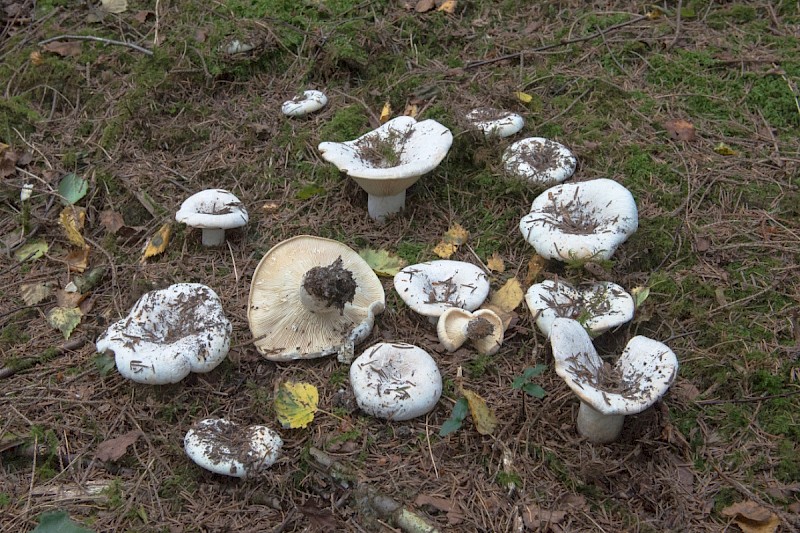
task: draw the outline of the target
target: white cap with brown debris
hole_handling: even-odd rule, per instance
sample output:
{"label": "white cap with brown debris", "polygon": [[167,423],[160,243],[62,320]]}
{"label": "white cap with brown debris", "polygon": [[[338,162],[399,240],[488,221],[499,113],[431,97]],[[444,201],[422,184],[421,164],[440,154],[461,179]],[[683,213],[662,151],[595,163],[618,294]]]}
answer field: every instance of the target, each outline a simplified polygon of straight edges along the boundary
{"label": "white cap with brown debris", "polygon": [[278,458],[283,442],[280,436],[267,426],[259,425],[244,427],[227,420],[219,418],[209,418],[198,421],[184,436],[184,448],[186,455],[199,466],[214,473],[240,478],[251,476],[271,466]]}

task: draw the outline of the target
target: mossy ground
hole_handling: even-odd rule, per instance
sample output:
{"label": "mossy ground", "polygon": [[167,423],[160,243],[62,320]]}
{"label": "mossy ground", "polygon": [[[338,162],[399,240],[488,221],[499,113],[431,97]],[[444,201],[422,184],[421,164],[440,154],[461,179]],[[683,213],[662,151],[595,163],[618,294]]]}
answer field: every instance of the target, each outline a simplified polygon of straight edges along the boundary
{"label": "mossy ground", "polygon": [[[354,467],[358,480],[409,506],[443,531],[546,531],[543,510],[565,513],[557,525],[564,531],[717,531],[730,525],[723,508],[748,499],[776,513],[786,531],[798,528],[800,412],[800,276],[800,60],[796,51],[800,12],[795,1],[686,2],[645,18],[641,2],[529,2],[517,0],[458,2],[455,13],[419,13],[400,2],[312,1],[129,2],[128,11],[94,20],[85,3],[23,0],[2,12],[0,142],[32,157],[0,180],[0,234],[8,251],[0,273],[0,355],[5,366],[36,356],[42,363],[3,379],[3,417],[0,423],[0,530],[29,531],[42,511],[61,509],[98,531],[240,530],[388,530],[327,476],[314,469],[308,449],[323,448]],[[332,358],[289,364],[265,362],[252,346],[245,313],[251,275],[262,254],[285,238],[304,233],[337,239],[355,248],[386,248],[411,263],[435,259],[433,247],[456,221],[472,234],[453,259],[486,262],[495,252],[503,258],[507,272],[492,279],[495,290],[511,275],[524,280],[533,251],[518,233],[519,220],[542,189],[505,179],[499,158],[506,146],[522,136],[547,136],[571,148],[579,159],[575,180],[609,177],[625,185],[637,199],[639,229],[601,269],[602,277],[627,287],[648,286],[651,294],[631,324],[595,340],[602,354],[618,353],[632,335],[645,335],[667,343],[679,357],[681,372],[666,401],[627,421],[620,442],[605,447],[584,442],[573,428],[578,402],[551,370],[533,380],[548,392],[540,401],[510,387],[527,366],[552,363],[548,345],[525,308],[519,308],[500,353],[488,358],[464,349],[447,355],[427,320],[413,315],[385,280],[388,304],[368,342],[409,341],[435,354],[445,381],[445,396],[430,416],[407,423],[378,422],[338,403],[336,392],[348,386],[348,371]],[[213,372],[164,388],[141,387],[98,369],[93,340],[148,290],[190,280],[216,289],[235,328],[229,361]],[[406,211],[379,227],[368,219],[366,194],[319,157],[318,142],[351,140],[375,127],[385,102],[398,114],[413,100],[421,115],[450,127],[456,140],[444,163],[408,190]],[[284,457],[261,478],[239,483],[197,469],[182,453],[182,435],[198,417],[226,416],[240,423],[277,425],[272,404],[274,387],[289,379],[317,385],[323,410],[307,430],[283,430]],[[45,322],[54,298],[29,307],[21,298],[20,285],[48,282],[62,288],[74,277],[63,261],[70,246],[58,223],[57,182],[68,171],[89,179],[86,207],[91,266],[106,265],[110,271],[88,298],[83,318],[71,338],[86,341],[64,352],[64,337]],[[252,220],[220,249],[202,248],[197,231],[175,226],[167,252],[140,264],[145,242],[190,194],[207,186],[230,189],[245,202]],[[437,434],[458,396],[454,381],[460,367],[467,387],[485,397],[500,421],[494,436],[481,436],[470,423],[444,439]],[[466,128],[462,115],[479,105],[513,110],[527,118],[524,132],[507,140],[486,140]],[[63,33],[133,42],[154,51],[152,56],[124,46],[82,41],[77,55],[60,55],[36,43]],[[323,89],[331,101],[322,111],[304,119],[285,119],[280,104],[307,88]],[[144,434],[117,463],[92,460],[98,444],[133,430]],[[28,238],[44,238],[52,247],[45,258],[19,265],[11,252]],[[594,279],[598,271],[551,263],[536,278],[559,276],[576,282]],[[31,181],[30,237],[20,235],[19,190]],[[681,118],[696,129],[692,141],[676,140],[666,125]],[[107,482],[101,495],[62,496],[89,481]],[[126,227],[112,234],[101,221],[105,211],[121,213]],[[39,445],[32,457],[5,445],[9,438]],[[239,54],[225,50],[235,39],[254,48]],[[420,495],[441,498],[440,506],[414,503]]]}

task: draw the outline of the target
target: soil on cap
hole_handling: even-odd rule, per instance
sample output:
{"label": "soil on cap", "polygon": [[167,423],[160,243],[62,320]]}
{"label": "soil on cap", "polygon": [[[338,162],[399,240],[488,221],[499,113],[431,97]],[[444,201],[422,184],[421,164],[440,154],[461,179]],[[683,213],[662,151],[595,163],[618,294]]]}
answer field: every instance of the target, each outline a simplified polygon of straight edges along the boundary
{"label": "soil on cap", "polygon": [[342,315],[345,304],[353,301],[356,290],[358,286],[351,272],[343,267],[343,262],[340,255],[330,266],[318,266],[311,269],[304,275],[303,286],[309,294],[325,302],[331,307],[337,308]]}

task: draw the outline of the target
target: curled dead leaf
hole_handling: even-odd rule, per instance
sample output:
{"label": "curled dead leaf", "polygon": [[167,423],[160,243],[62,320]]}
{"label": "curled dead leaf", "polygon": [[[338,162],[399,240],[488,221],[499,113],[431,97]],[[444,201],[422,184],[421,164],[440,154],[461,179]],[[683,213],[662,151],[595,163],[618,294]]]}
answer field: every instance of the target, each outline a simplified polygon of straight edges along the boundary
{"label": "curled dead leaf", "polygon": [[683,119],[670,119],[664,123],[664,127],[672,138],[674,139],[688,142],[694,140],[696,136],[695,128],[693,124]]}

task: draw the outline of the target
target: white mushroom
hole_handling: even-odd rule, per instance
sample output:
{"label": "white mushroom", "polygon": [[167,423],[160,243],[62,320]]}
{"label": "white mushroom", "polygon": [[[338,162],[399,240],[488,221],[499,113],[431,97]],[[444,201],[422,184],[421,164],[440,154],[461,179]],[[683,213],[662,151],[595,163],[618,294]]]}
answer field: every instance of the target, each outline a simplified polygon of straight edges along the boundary
{"label": "white mushroom", "polygon": [[323,108],[327,103],[327,98],[325,94],[317,90],[305,90],[302,96],[295,96],[292,100],[286,101],[282,104],[282,113],[287,116],[292,117],[300,117],[317,111]]}
{"label": "white mushroom", "polygon": [[587,330],[592,337],[630,321],[633,317],[635,308],[634,299],[620,286],[611,282],[601,282],[590,284],[582,284],[575,287],[561,280],[547,280],[533,285],[527,291],[525,297],[528,308],[534,316],[538,328],[544,335],[549,337],[552,325],[555,319],[561,317],[578,320]]}
{"label": "white mushroom", "polygon": [[498,351],[502,343],[504,335],[504,329],[502,320],[494,311],[487,309],[480,309],[473,312],[459,308],[448,308],[439,318],[437,325],[437,332],[439,340],[446,349],[451,352],[456,350],[469,340],[479,353],[486,355],[493,355]]}
{"label": "white mushroom", "polygon": [[389,215],[401,211],[405,205],[406,190],[424,174],[436,168],[448,152],[453,140],[450,130],[434,120],[417,121],[409,116],[400,116],[352,141],[340,143],[323,141],[318,147],[324,159],[332,163],[358,183],[368,194],[368,209],[371,219],[381,222]]}
{"label": "white mushroom", "polygon": [[350,382],[357,403],[360,409],[373,416],[398,421],[408,420],[426,414],[434,408],[442,393],[442,378],[436,363],[430,355],[419,347],[403,343],[379,343],[369,348],[354,361],[350,368]]}
{"label": "white mushroom", "polygon": [[277,244],[263,256],[253,275],[248,306],[248,319],[255,346],[268,360],[279,361],[314,358],[338,352],[340,360],[349,362],[353,356],[353,348],[371,333],[376,315],[385,309],[385,297],[382,284],[369,265],[352,249],[337,241],[302,234]]}
{"label": "white mushroom", "polygon": [[613,366],[604,362],[598,355],[587,332],[577,321],[566,318],[557,318],[553,324],[550,338],[557,374],[562,377],[581,401],[577,421],[578,432],[592,442],[606,443],[615,441],[621,432],[625,416],[640,413],[648,408],[664,395],[676,377],[679,364],[675,355],[665,344],[643,336],[636,336],[629,341],[620,357]]}
{"label": "white mushroom", "polygon": [[492,137],[498,137],[502,138],[510,136],[520,131],[524,125],[524,120],[521,115],[511,112],[485,107],[472,109],[465,117],[468,122],[474,127],[482,131],[487,138]]}
{"label": "white mushroom", "polygon": [[568,260],[598,260],[609,259],[619,245],[635,232],[638,226],[638,214],[636,204],[630,192],[620,184],[610,179],[597,179],[578,183],[561,184],[547,189],[533,201],[529,214],[520,220],[520,229],[525,239],[535,248],[537,253],[547,259]]}
{"label": "white mushroom", "polygon": [[248,220],[248,214],[241,201],[234,195],[226,190],[218,189],[209,189],[198,192],[185,200],[176,214],[176,220],[189,226],[202,229],[202,245],[207,246],[219,246],[225,241],[225,230],[244,226]]}
{"label": "white mushroom", "polygon": [[447,260],[437,260],[406,266],[394,276],[394,286],[399,295],[412,310],[428,317],[432,323],[436,323],[441,314],[449,308],[455,307],[472,311],[478,308],[488,296],[490,285],[487,275],[477,266],[466,262]]}
{"label": "white mushroom", "polygon": [[503,160],[505,170],[512,176],[537,184],[550,186],[564,181],[574,173],[577,164],[577,160],[570,150],[560,143],[540,137],[532,137],[520,140],[509,146],[504,153]]}
{"label": "white mushroom", "polygon": [[212,289],[201,284],[183,283],[172,285],[165,289],[146,293],[135,304],[126,318],[112,324],[96,342],[97,352],[113,351],[117,368],[122,376],[139,383],[152,384],[177,383],[191,372],[200,373],[209,372],[219,365],[228,353],[232,326],[229,320],[225,317],[220,299]]}
{"label": "white mushroom", "polygon": [[184,436],[184,447],[186,455],[199,466],[214,473],[241,478],[252,476],[274,464],[279,455],[283,442],[280,436],[270,428],[260,425],[244,427],[224,419],[211,418],[198,421]]}

